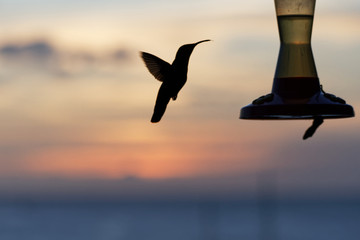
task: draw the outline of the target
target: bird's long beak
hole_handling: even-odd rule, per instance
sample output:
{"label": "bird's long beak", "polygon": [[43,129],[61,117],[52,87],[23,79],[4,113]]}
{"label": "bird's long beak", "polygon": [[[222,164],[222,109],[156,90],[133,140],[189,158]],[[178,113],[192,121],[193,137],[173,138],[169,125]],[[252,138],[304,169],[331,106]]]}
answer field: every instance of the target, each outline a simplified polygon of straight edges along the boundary
{"label": "bird's long beak", "polygon": [[212,40],[208,39],[207,40],[203,40],[193,44],[195,45],[195,46],[203,42],[207,42]]}

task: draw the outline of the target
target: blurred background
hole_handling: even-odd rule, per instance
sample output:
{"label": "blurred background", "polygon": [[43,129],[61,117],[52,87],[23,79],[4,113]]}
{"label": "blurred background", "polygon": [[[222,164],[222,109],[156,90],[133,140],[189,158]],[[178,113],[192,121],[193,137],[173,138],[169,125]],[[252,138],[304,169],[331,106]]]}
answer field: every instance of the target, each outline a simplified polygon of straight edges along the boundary
{"label": "blurred background", "polygon": [[[240,109],[258,97],[270,93],[280,44],[273,0],[242,1],[228,0],[169,1],[57,0],[0,0],[0,238],[5,240],[26,239],[87,239],[259,239],[263,240],[288,239],[341,239],[354,240],[360,237],[360,192],[359,155],[360,131],[358,118],[325,121],[312,138],[303,142],[302,137],[311,120],[279,121],[259,121],[239,120]],[[317,1],[312,36],[312,46],[319,77],[324,90],[343,98],[358,112],[360,101],[360,69],[360,2],[356,0]],[[148,72],[139,56],[139,51],[149,52],[169,62],[173,61],[177,49],[183,44],[196,42],[205,39],[214,40],[197,46],[191,56],[187,83],[175,102],[171,101],[162,122],[151,125],[150,120],[160,83]]]}

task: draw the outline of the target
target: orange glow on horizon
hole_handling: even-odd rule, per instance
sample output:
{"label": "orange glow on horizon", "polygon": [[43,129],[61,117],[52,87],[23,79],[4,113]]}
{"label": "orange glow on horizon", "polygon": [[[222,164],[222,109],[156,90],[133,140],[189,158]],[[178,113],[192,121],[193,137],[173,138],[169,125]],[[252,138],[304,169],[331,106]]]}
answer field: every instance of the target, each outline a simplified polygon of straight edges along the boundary
{"label": "orange glow on horizon", "polygon": [[94,146],[63,148],[52,148],[29,156],[28,165],[24,167],[25,172],[31,175],[42,177],[98,178],[111,179],[120,179],[130,177],[149,179],[184,178],[199,176],[213,176],[226,173],[251,171],[259,167],[259,163],[250,160],[258,157],[249,150],[242,149],[242,154],[236,159],[232,150],[226,149],[212,149],[211,146],[183,146],[175,147],[170,145],[166,145],[160,148],[153,145],[138,147],[140,146],[113,146],[109,145],[99,146]]}

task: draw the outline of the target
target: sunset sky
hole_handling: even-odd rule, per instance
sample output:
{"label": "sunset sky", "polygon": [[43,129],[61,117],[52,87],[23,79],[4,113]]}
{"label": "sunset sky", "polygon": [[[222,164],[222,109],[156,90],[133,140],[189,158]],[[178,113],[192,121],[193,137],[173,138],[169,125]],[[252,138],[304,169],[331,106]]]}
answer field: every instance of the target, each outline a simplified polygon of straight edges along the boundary
{"label": "sunset sky", "polygon": [[[165,1],[81,0],[0,0],[0,197],[10,198],[39,196],[78,197],[103,195],[109,198],[163,196],[181,197],[192,196],[241,196],[256,193],[257,179],[264,174],[271,173],[275,179],[279,193],[285,195],[360,196],[360,122],[358,118],[325,121],[312,138],[302,141],[303,132],[311,125],[311,120],[281,121],[252,121],[239,119],[240,109],[259,96],[270,93],[279,49],[279,41],[274,4],[271,0],[238,1],[232,0]],[[353,106],[356,115],[360,106],[360,27],[360,2],[356,0],[319,0],[316,5],[312,39],[312,46],[320,82],[326,91],[343,98]],[[191,56],[187,83],[179,94],[177,101],[171,101],[161,122],[156,124],[149,123],[160,83],[148,72],[139,56],[139,51],[149,52],[169,62],[173,61],[177,49],[183,44],[196,42],[205,39],[214,40],[197,46]]]}

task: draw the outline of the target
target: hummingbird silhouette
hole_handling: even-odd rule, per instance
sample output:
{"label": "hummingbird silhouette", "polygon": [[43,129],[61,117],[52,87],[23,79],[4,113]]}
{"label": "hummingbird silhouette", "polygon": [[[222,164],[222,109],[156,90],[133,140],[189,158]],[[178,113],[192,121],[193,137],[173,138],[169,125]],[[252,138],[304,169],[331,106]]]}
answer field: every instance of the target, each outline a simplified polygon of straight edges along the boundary
{"label": "hummingbird silhouette", "polygon": [[187,76],[189,60],[194,48],[200,43],[209,41],[211,40],[203,40],[198,42],[190,44],[186,44],[180,47],[177,52],[174,60],[171,64],[149,53],[141,52],[141,56],[146,66],[151,74],[158,80],[162,82],[162,83],[158,92],[153,114],[151,120],[151,122],[155,123],[160,121],[165,112],[167,106],[171,98],[175,101],[179,92],[185,84],[187,80]]}
{"label": "hummingbird silhouette", "polygon": [[319,126],[323,123],[323,118],[319,116],[315,117],[314,116],[313,124],[308,128],[304,134],[303,139],[304,140],[305,140],[310,137],[312,137],[315,132]]}

